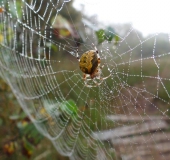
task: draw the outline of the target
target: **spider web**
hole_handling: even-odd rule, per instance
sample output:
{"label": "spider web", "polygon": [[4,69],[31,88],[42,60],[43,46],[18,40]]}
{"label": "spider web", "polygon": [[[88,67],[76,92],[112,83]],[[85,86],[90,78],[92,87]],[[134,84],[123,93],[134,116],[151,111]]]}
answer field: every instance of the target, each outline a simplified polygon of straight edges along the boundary
{"label": "spider web", "polygon": [[[89,160],[98,159],[137,159],[137,157],[141,157],[145,159],[167,159],[170,153],[168,149],[169,145],[168,120],[170,91],[169,86],[170,76],[168,68],[169,60],[170,46],[165,53],[159,52],[160,45],[158,40],[162,35],[161,33],[153,34],[144,39],[130,24],[128,30],[124,33],[119,33],[119,28],[116,35],[120,38],[118,44],[114,46],[114,39],[110,44],[106,41],[98,46],[95,31],[90,27],[82,14],[82,23],[81,27],[84,31],[85,42],[80,45],[79,50],[80,57],[86,51],[94,49],[93,43],[95,43],[99,52],[101,59],[101,64],[104,65],[102,72],[102,77],[110,76],[100,86],[90,88],[85,86],[76,56],[77,46],[74,36],[57,40],[53,31],[53,25],[62,10],[66,9],[75,30],[79,36],[78,30],[67,7],[70,2],[69,0],[57,1],[50,0],[46,1],[40,0],[18,1],[2,0],[1,3],[3,10],[0,14],[1,43],[0,64],[0,74],[9,84],[23,109],[27,114],[40,132],[50,140],[59,153],[72,159],[85,159]],[[164,34],[164,43],[170,43],[170,34]],[[147,49],[148,42],[152,44],[152,48]],[[99,24],[95,21],[93,21],[93,28]],[[131,43],[130,38],[132,36],[136,40]],[[53,49],[56,45],[56,51]],[[21,5],[17,4],[19,1]]]}

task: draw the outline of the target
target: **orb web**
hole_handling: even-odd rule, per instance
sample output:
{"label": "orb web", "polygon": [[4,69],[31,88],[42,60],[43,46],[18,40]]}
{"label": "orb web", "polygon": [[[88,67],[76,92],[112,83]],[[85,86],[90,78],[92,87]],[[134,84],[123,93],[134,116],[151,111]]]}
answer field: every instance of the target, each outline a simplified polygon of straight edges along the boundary
{"label": "orb web", "polygon": [[[167,159],[170,153],[168,149],[170,136],[168,131],[169,111],[169,100],[170,96],[169,85],[170,77],[168,67],[169,62],[170,46],[161,52],[161,40],[168,45],[170,41],[170,34],[155,33],[144,38],[143,36],[129,24],[128,29],[123,33],[119,33],[119,29],[117,26],[117,34],[119,41],[116,46],[113,39],[110,43],[106,41],[97,46],[97,40],[94,29],[98,24],[94,17],[91,28],[86,18],[82,13],[81,21],[82,19],[81,28],[83,30],[84,40],[78,49],[76,36],[82,35],[73,19],[72,15],[67,7],[70,1],[54,1],[50,0],[46,1],[41,0],[19,1],[2,0],[0,4],[3,10],[0,14],[0,51],[0,75],[10,85],[22,108],[27,114],[40,132],[50,140],[59,153],[72,159],[85,159],[89,160],[100,159],[123,159],[130,160],[139,157],[151,159]],[[110,77],[103,81],[99,86],[93,87],[86,87],[82,78],[83,76],[76,58],[77,47],[81,56],[86,51],[94,49],[93,43],[95,44],[99,52],[101,58],[102,70],[102,77],[110,75]],[[70,19],[75,33],[67,37],[60,36],[58,31],[53,29],[57,18],[62,10],[66,10],[67,15]],[[131,41],[132,36],[134,40]]]}

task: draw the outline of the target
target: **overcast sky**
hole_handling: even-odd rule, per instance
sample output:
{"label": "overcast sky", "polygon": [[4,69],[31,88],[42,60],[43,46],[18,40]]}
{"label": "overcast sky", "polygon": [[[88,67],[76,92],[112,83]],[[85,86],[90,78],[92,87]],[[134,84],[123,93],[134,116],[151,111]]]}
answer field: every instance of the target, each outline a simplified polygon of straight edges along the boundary
{"label": "overcast sky", "polygon": [[132,24],[134,28],[139,30],[140,31],[145,35],[149,34],[150,33],[161,32],[170,33],[170,0],[75,0],[75,7],[80,8],[80,5],[83,4],[85,8],[84,9],[85,13],[89,14],[90,15],[97,14],[100,21],[103,21],[109,23],[132,23]]}

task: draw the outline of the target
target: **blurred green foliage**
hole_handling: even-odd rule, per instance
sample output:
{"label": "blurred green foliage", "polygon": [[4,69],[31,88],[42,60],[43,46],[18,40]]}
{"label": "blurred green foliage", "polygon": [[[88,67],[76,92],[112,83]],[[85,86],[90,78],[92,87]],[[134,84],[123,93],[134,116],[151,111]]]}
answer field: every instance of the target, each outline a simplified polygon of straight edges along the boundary
{"label": "blurred green foliage", "polygon": [[[40,159],[37,157],[40,157],[45,160],[47,159],[68,160],[68,159],[69,158],[60,156],[52,145],[50,141],[43,137],[41,133],[39,133],[32,122],[31,122],[29,118],[22,110],[15,97],[11,91],[10,87],[0,78],[0,131],[1,129],[0,136],[0,159],[7,160],[18,160],[23,159],[21,160],[32,159]],[[43,155],[44,151],[47,154]]]}
{"label": "blurred green foliage", "polygon": [[99,44],[105,41],[110,42],[112,42],[114,38],[115,43],[114,41],[115,46],[117,43],[118,45],[119,38],[116,34],[113,28],[114,27],[109,27],[111,26],[107,27],[106,27],[105,31],[104,29],[100,29],[95,32],[97,37],[98,43]]}

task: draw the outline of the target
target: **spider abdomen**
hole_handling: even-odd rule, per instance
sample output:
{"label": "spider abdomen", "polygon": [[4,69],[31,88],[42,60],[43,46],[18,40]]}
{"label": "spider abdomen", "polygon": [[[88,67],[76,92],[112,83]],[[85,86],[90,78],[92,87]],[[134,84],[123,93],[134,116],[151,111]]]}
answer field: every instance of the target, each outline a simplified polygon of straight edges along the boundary
{"label": "spider abdomen", "polygon": [[90,50],[82,54],[82,56],[80,58],[79,66],[82,72],[87,74],[91,74],[89,75],[93,74],[98,66],[98,59],[97,54],[95,50]]}

